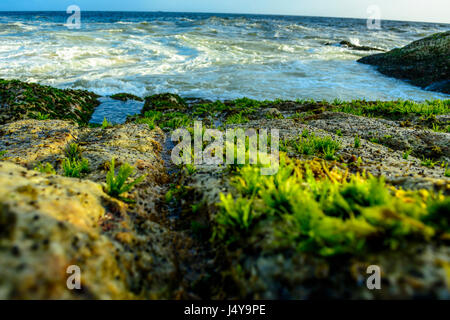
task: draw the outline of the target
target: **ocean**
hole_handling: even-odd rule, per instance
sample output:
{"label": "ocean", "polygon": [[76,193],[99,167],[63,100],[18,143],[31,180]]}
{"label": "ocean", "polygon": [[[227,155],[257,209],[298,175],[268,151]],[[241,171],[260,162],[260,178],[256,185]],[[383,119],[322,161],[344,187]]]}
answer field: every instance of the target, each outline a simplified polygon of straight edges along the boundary
{"label": "ocean", "polygon": [[437,98],[448,98],[448,95],[426,91],[402,81],[386,77],[375,71],[373,67],[357,63],[358,58],[378,52],[355,51],[338,45],[339,41],[346,40],[358,45],[370,46],[386,50],[403,46],[415,40],[450,29],[450,24],[440,24],[393,21],[382,21],[380,30],[367,29],[366,20],[358,19],[288,16],[139,12],[85,12],[81,11],[81,29],[70,29],[65,26],[68,14],[64,12],[0,12],[0,78],[37,82],[61,88],[87,89],[104,96],[125,91],[141,96],[164,92],[178,93],[183,96],[213,99],[231,99],[245,96],[256,99],[303,99],[307,98],[332,100],[338,98],[345,100],[358,99],[379,100],[402,99],[421,100]]}

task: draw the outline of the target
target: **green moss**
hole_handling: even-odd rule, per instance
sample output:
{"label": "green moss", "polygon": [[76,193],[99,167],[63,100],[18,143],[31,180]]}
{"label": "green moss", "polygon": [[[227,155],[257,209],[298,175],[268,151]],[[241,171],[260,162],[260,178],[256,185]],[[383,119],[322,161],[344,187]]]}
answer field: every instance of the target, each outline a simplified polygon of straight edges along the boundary
{"label": "green moss", "polygon": [[36,112],[38,113],[32,114],[30,116],[31,118],[39,120],[46,120],[50,118],[50,115],[48,114],[43,114],[40,112]]}
{"label": "green moss", "polygon": [[78,159],[80,160],[72,159],[64,159],[62,166],[64,174],[64,176],[68,177],[81,178],[82,174],[86,174],[90,172],[89,162],[88,159],[82,158]]}
{"label": "green moss", "polygon": [[82,155],[82,150],[80,146],[76,143],[69,143],[64,150],[65,156],[71,161],[76,161],[81,159]]}
{"label": "green moss", "polygon": [[247,116],[245,116],[246,112],[241,112],[230,115],[228,118],[227,118],[225,123],[228,124],[243,124],[249,122],[249,120]]}
{"label": "green moss", "polygon": [[361,144],[361,141],[359,136],[357,134],[354,139],[354,147],[356,148],[360,148]]}
{"label": "green moss", "polygon": [[436,162],[431,159],[423,157],[422,162],[421,160],[421,165],[424,166],[431,168],[435,167],[436,163]]}
{"label": "green moss", "polygon": [[158,94],[150,96],[145,98],[145,103],[143,108],[140,114],[145,114],[145,112],[150,111],[157,111],[174,110],[172,109],[179,110],[185,110],[187,107],[187,105],[183,98],[175,94],[165,93],[163,94]]}
{"label": "green moss", "polygon": [[115,160],[113,157],[109,166],[109,171],[106,177],[106,192],[111,196],[116,198],[125,199],[121,197],[122,194],[128,192],[134,188],[134,186],[140,183],[145,179],[145,175],[139,177],[128,183],[127,182],[130,176],[134,174],[135,170],[132,166],[127,163],[123,164],[119,169],[117,175],[115,173]]}
{"label": "green moss", "polygon": [[419,103],[411,101],[404,101],[400,100],[396,101],[373,101],[369,102],[362,100],[353,100],[355,101],[341,103],[336,107],[336,111],[348,113],[363,116],[375,116],[387,118],[397,118],[406,115],[428,116],[450,114],[450,100],[435,100]]}
{"label": "green moss", "polygon": [[403,152],[403,159],[406,160],[408,159],[410,154],[411,154],[413,150],[412,149],[408,149],[410,150],[407,150]]}
{"label": "green moss", "polygon": [[105,129],[113,127],[113,124],[109,122],[108,121],[105,116],[101,125],[102,130],[106,130]]}
{"label": "green moss", "polygon": [[87,91],[66,89],[64,90],[32,83],[27,83],[16,80],[4,80],[0,79],[0,104],[9,108],[3,108],[0,123],[4,123],[21,119],[31,118],[46,119],[59,119],[72,121],[85,126],[89,121],[94,110],[100,103],[96,94]]}
{"label": "green moss", "polygon": [[0,160],[2,160],[6,159],[6,155],[8,152],[7,150],[4,150],[0,151]]}
{"label": "green moss", "polygon": [[136,120],[136,123],[147,124],[152,131],[156,126],[157,126],[163,129],[169,129],[174,130],[178,128],[187,127],[192,126],[192,120],[189,116],[184,113],[178,112],[172,112],[164,113],[160,111],[146,111],[144,115]]}
{"label": "green moss", "polygon": [[309,252],[324,256],[331,256],[343,254],[362,254],[372,250],[389,249],[394,250],[411,241],[428,241],[443,233],[448,232],[448,198],[424,191],[403,191],[387,186],[383,179],[359,174],[351,176],[341,170],[328,167],[327,163],[316,161],[298,161],[282,156],[278,173],[273,176],[261,176],[257,168],[248,165],[239,170],[231,182],[234,191],[226,195],[221,195],[218,214],[214,217],[213,242],[235,247],[244,248],[257,239],[265,237],[268,230],[273,230],[277,238],[271,242],[275,250],[277,246],[291,247],[303,252]]}
{"label": "green moss", "polygon": [[327,136],[322,138],[317,136],[313,133],[310,134],[304,131],[298,139],[291,141],[291,144],[298,153],[305,155],[312,155],[321,156],[328,160],[334,160],[336,151],[340,150],[340,142],[332,139],[334,138]]}
{"label": "green moss", "polygon": [[115,100],[125,101],[130,100],[141,101],[145,101],[142,98],[132,94],[126,93],[119,93],[111,96],[109,97]]}

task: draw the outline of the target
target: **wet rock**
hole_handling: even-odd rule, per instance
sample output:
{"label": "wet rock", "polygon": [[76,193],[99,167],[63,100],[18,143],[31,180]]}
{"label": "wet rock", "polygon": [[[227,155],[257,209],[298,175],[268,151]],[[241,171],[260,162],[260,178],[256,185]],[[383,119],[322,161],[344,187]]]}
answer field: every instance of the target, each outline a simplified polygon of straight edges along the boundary
{"label": "wet rock", "polygon": [[[150,299],[161,299],[174,298],[179,282],[173,246],[175,236],[163,226],[150,219],[161,214],[156,205],[164,195],[161,191],[166,178],[160,156],[160,140],[164,138],[160,130],[149,130],[147,125],[119,125],[108,129],[79,127],[69,122],[57,120],[23,120],[0,126],[4,134],[0,143],[0,148],[8,148],[7,161],[0,162],[0,257],[0,297],[23,299],[33,298],[46,299],[84,298],[117,299],[141,298]],[[129,163],[136,167],[134,177],[145,175],[145,179],[132,190],[123,196],[131,200],[127,202],[112,198],[104,193],[105,177],[112,157],[116,157],[117,167],[124,163]],[[59,175],[45,174],[31,169],[38,163],[49,163],[62,175],[61,160],[65,158],[64,146],[73,142],[78,143],[82,151],[82,156],[89,160],[90,172],[81,179],[63,177]],[[82,274],[82,290],[68,290],[66,286],[66,270],[69,265],[80,266]]]}
{"label": "wet rock", "polygon": [[276,108],[268,108],[265,112],[266,116],[272,118],[278,118],[282,116],[282,113]]}
{"label": "wet rock", "polygon": [[376,66],[377,70],[382,73],[389,76],[410,81],[413,84],[428,90],[437,91],[450,94],[450,31],[436,34],[414,42],[402,48],[398,48],[388,52],[365,57],[358,60],[359,62]]}
{"label": "wet rock", "polygon": [[88,91],[67,89],[63,90],[32,83],[27,83],[16,80],[0,80],[0,124],[3,124],[21,119],[38,118],[70,120],[79,124],[87,124],[95,108],[99,105],[98,96]]}
{"label": "wet rock", "polygon": [[185,110],[187,107],[187,105],[183,98],[175,94],[167,93],[162,94],[158,94],[150,96],[145,98],[145,103],[143,108],[140,114],[143,114],[148,111],[153,110],[163,111],[170,110]]}
{"label": "wet rock", "polygon": [[366,46],[362,46],[356,45],[352,43],[349,41],[344,40],[339,43],[340,46],[343,47],[348,48],[352,50],[365,51],[385,51],[385,50],[377,48]]}
{"label": "wet rock", "polygon": [[132,94],[126,93],[120,93],[116,94],[113,95],[109,97],[111,98],[111,99],[123,101],[133,100],[138,101],[144,101],[142,98]]}

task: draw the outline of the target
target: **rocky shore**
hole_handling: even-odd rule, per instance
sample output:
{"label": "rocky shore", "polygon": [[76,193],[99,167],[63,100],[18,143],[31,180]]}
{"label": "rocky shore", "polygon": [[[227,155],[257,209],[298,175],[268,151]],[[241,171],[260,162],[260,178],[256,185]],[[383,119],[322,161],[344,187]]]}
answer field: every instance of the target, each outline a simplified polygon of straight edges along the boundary
{"label": "rocky shore", "polygon": [[376,66],[377,70],[386,75],[397,78],[406,80],[415,85],[428,90],[441,92],[450,94],[450,31],[435,34],[426,38],[418,40],[402,48],[397,48],[389,52],[367,56],[360,59],[358,62]]}
{"label": "rocky shore", "polygon": [[[106,121],[99,127],[87,123],[98,103],[96,95],[83,91],[63,90],[15,81],[0,80],[0,299],[200,299],[269,299],[355,298],[370,299],[416,298],[450,298],[450,204],[448,196],[450,192],[450,100],[419,103],[404,101],[380,102],[356,101],[257,101],[245,98],[232,101],[208,101],[164,94],[147,97],[141,114],[129,117],[126,123],[113,125]],[[280,172],[273,177],[254,176],[252,166],[174,165],[169,157],[175,143],[170,140],[171,131],[179,127],[192,127],[194,120],[202,121],[204,126],[224,130],[228,128],[280,129],[281,162]],[[382,290],[368,290],[365,284],[367,265],[379,265],[382,270]],[[66,269],[72,265],[80,266],[82,276],[82,290],[68,290]],[[140,98],[124,94],[115,98],[122,100]]]}

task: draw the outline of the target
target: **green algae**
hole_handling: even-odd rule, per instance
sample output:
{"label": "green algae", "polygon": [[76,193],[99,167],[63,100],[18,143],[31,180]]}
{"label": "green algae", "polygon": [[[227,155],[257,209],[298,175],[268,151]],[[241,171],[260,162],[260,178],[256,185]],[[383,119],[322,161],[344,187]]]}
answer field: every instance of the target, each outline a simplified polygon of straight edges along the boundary
{"label": "green algae", "polygon": [[16,80],[6,80],[0,79],[0,102],[4,107],[0,116],[0,123],[4,123],[28,118],[53,119],[69,120],[82,125],[86,125],[89,121],[95,109],[100,103],[96,94],[82,90],[60,89],[33,83],[27,83]]}
{"label": "green algae", "polygon": [[6,155],[8,152],[7,150],[4,150],[0,151],[0,160],[2,160],[6,159]]}
{"label": "green algae", "polygon": [[76,159],[70,159],[68,158],[63,160],[62,166],[63,170],[63,175],[67,177],[80,178],[81,178],[83,174],[86,174],[90,172],[89,162],[88,159],[84,158]]}
{"label": "green algae", "polygon": [[305,129],[300,136],[295,139],[291,140],[287,140],[283,142],[284,148],[289,150],[289,147],[293,149],[298,153],[302,155],[311,156],[318,156],[323,158],[327,160],[335,160],[335,156],[336,152],[340,149],[341,145],[340,141],[334,140],[331,136],[319,137]]}
{"label": "green algae", "polygon": [[178,128],[191,126],[193,122],[189,116],[184,113],[180,112],[165,112],[150,110],[152,111],[146,111],[142,116],[135,120],[136,123],[141,124],[147,124],[151,130],[155,129],[157,127],[164,129],[169,129],[174,130]]}
{"label": "green algae", "polygon": [[119,93],[117,94],[111,95],[110,98],[115,100],[124,101],[132,100],[139,101],[145,101],[142,98],[132,94],[126,93]]}
{"label": "green algae", "polygon": [[114,127],[113,126],[113,124],[109,122],[106,118],[105,116],[104,118],[101,125],[101,129],[104,130],[108,128]]}
{"label": "green algae", "polygon": [[341,112],[348,113],[361,116],[370,117],[374,116],[391,119],[399,118],[406,115],[426,116],[427,117],[434,115],[443,115],[450,114],[450,100],[433,100],[420,103],[412,101],[405,101],[401,100],[393,101],[373,101],[355,100],[350,102],[342,102],[337,106],[336,111]]}
{"label": "green algae", "polygon": [[167,93],[159,94],[150,96],[145,98],[145,103],[143,108],[140,114],[144,114],[148,111],[152,111],[179,110],[185,110],[187,107],[185,100],[179,96],[175,94]]}
{"label": "green algae", "polygon": [[38,113],[32,114],[31,113],[30,117],[35,119],[38,120],[46,120],[50,119],[50,115],[48,114],[43,114],[40,112],[36,112]]}
{"label": "green algae", "polygon": [[126,181],[135,173],[135,168],[127,163],[122,164],[119,169],[116,176],[115,171],[115,160],[113,157],[109,165],[109,171],[106,177],[106,193],[113,197],[125,200],[127,199],[121,197],[121,195],[132,190],[134,186],[140,183],[145,179],[146,175],[143,175],[129,182]]}
{"label": "green algae", "polygon": [[260,230],[275,228],[278,234],[274,246],[290,246],[302,252],[310,252],[323,256],[331,256],[345,254],[361,254],[368,251],[384,249],[393,250],[403,246],[409,241],[430,241],[448,232],[448,198],[425,191],[406,191],[387,186],[382,178],[376,178],[369,175],[352,175],[319,161],[298,161],[282,156],[280,168],[275,176],[261,176],[257,167],[247,165],[238,170],[231,180],[234,192],[221,195],[218,214],[214,218],[212,242],[223,243],[227,246],[245,246],[249,238],[263,236]]}
{"label": "green algae", "polygon": [[51,163],[48,163],[48,162],[44,164],[40,162],[37,166],[34,167],[34,170],[40,172],[40,173],[51,174],[56,174],[56,172],[54,168]]}

